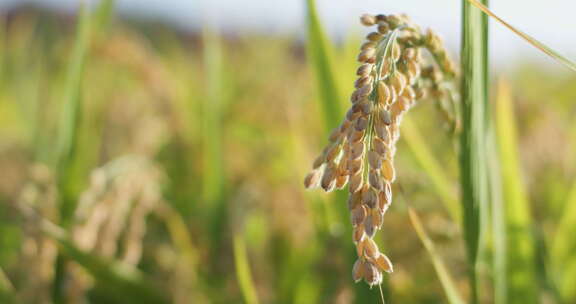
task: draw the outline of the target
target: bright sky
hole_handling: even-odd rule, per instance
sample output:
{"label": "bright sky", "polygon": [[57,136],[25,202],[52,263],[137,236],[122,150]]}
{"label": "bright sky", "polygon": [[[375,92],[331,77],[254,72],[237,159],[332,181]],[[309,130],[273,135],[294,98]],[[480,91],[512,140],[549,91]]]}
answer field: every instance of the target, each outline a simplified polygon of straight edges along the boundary
{"label": "bright sky", "polygon": [[[227,31],[247,31],[303,34],[304,0],[117,0],[118,9],[122,14],[139,15],[175,23],[185,28],[197,28],[208,19]],[[457,48],[459,43],[460,13],[460,0],[317,0],[320,15],[326,28],[334,37],[355,33],[362,33],[363,29],[358,24],[358,16],[364,12],[379,13],[406,13],[423,26],[431,27],[441,34],[452,48]],[[491,0],[492,10],[512,24],[572,59],[576,59],[576,18],[573,14],[576,10],[576,0]],[[495,58],[503,63],[525,58],[538,58],[547,63],[549,59],[497,23],[491,22],[491,51]],[[0,8],[15,3],[27,1],[68,10],[78,7],[79,0],[0,0]],[[91,3],[98,2],[93,0],[85,0]]]}

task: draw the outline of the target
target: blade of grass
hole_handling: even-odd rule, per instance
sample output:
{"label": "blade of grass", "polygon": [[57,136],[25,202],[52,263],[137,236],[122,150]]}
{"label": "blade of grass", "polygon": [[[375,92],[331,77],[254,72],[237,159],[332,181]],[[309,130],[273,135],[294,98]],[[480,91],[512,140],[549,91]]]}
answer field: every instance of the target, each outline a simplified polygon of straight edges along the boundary
{"label": "blade of grass", "polygon": [[[73,214],[75,205],[75,200],[72,189],[72,185],[74,181],[72,174],[72,167],[74,152],[77,145],[81,110],[81,86],[90,38],[92,22],[87,6],[83,4],[81,4],[76,27],[76,36],[69,64],[66,73],[63,100],[59,121],[57,128],[56,149],[53,161],[54,171],[58,172],[57,179],[57,184],[60,196],[59,203],[60,220],[63,226],[67,227]],[[64,297],[61,286],[64,284],[64,257],[59,255],[55,264],[55,270],[53,296],[55,302],[63,301]]]}
{"label": "blade of grass", "polygon": [[413,208],[409,207],[408,212],[411,223],[415,230],[420,240],[430,256],[433,266],[437,274],[445,293],[449,303],[452,304],[463,304],[464,302],[457,289],[452,278],[441,257],[438,253],[432,241],[426,232],[417,213]]}
{"label": "blade of grass", "polygon": [[70,63],[68,67],[64,92],[64,100],[62,106],[61,116],[59,120],[57,143],[56,144],[56,172],[59,172],[58,181],[62,195],[61,212],[63,223],[66,223],[73,211],[73,199],[70,199],[69,186],[68,180],[70,176],[70,169],[74,151],[78,137],[77,130],[80,122],[81,104],[81,86],[88,49],[91,26],[91,18],[87,7],[83,4],[80,10],[75,43],[72,51]]}
{"label": "blade of grass", "polygon": [[[340,100],[339,89],[334,75],[336,70],[332,62],[334,50],[332,45],[325,34],[321,24],[317,13],[315,0],[306,0],[307,42],[307,54],[315,75],[321,108],[321,112],[324,118],[324,134],[327,135],[332,129],[338,125],[341,118]],[[331,202],[324,202],[321,206],[323,210],[322,216],[326,225],[325,230],[328,231],[330,223],[338,222],[334,219],[336,213]],[[338,215],[341,219],[347,218],[346,210],[340,207]],[[338,191],[336,200],[341,201],[345,201],[345,195]]]}
{"label": "blade of grass", "polygon": [[163,220],[168,230],[172,242],[178,250],[181,257],[181,266],[186,268],[184,272],[186,275],[183,280],[185,284],[184,289],[189,295],[198,297],[199,290],[203,284],[198,278],[198,261],[199,261],[197,248],[194,245],[192,241],[192,237],[182,216],[168,204],[164,204],[159,209],[158,213]]}
{"label": "blade of grass", "polygon": [[12,284],[6,275],[3,269],[1,267],[0,270],[0,301],[3,303],[14,303],[15,301],[14,292],[14,288]]}
{"label": "blade of grass", "polygon": [[409,147],[414,157],[418,163],[427,174],[441,199],[452,220],[460,223],[461,213],[460,206],[454,193],[451,189],[450,183],[448,179],[444,174],[442,169],[438,162],[423,139],[418,129],[409,117],[406,117],[403,122],[402,127],[402,134],[405,141]]}
{"label": "blade of grass", "polygon": [[73,151],[77,135],[77,127],[79,123],[80,107],[80,96],[81,82],[86,59],[88,45],[91,25],[89,12],[86,6],[83,4],[80,10],[77,28],[76,39],[72,52],[71,58],[66,77],[66,83],[64,91],[64,99],[60,123],[58,127],[57,156],[57,163],[60,168],[64,168],[68,164]]}
{"label": "blade of grass", "polygon": [[320,24],[315,5],[315,0],[307,0],[307,31],[308,35],[307,46],[307,53],[310,61],[313,65],[322,107],[322,112],[324,116],[325,130],[326,134],[339,124],[341,116],[340,102],[340,97],[334,73],[335,70],[332,64],[332,52],[327,38]]}
{"label": "blade of grass", "polygon": [[[503,197],[502,192],[501,172],[497,145],[491,144],[488,148],[489,181],[491,206],[491,234],[488,236],[492,238],[486,242],[491,242],[492,246],[492,256],[494,296],[494,304],[505,304],[507,295],[507,281],[506,260],[507,248],[505,235],[506,231],[506,227]],[[489,129],[489,143],[495,143],[495,137],[494,124],[490,124]]]}
{"label": "blade of grass", "polygon": [[224,184],[223,175],[221,143],[222,133],[221,129],[223,94],[225,89],[222,85],[223,74],[222,53],[222,48],[220,38],[210,28],[205,28],[203,34],[204,49],[203,54],[207,85],[206,90],[205,101],[202,105],[203,122],[202,127],[203,159],[203,199],[208,203],[214,203],[220,200]]}
{"label": "blade of grass", "polygon": [[245,302],[249,304],[258,304],[258,299],[255,287],[253,282],[249,264],[248,261],[244,239],[242,235],[236,233],[234,237],[233,243],[235,264],[236,268],[236,274],[238,282],[244,298]]}
{"label": "blade of grass", "polygon": [[460,146],[460,161],[461,199],[463,214],[463,229],[469,263],[468,267],[471,292],[471,303],[478,303],[478,256],[483,243],[483,227],[486,204],[489,197],[487,181],[486,140],[486,130],[488,99],[488,57],[487,53],[488,31],[487,17],[479,10],[475,8],[467,1],[463,0],[462,23],[461,68],[462,74],[462,87],[461,114],[462,128]]}
{"label": "blade of grass", "polygon": [[496,107],[497,135],[501,165],[505,223],[506,228],[505,237],[508,250],[506,257],[507,289],[507,303],[537,303],[537,286],[535,278],[535,263],[534,240],[531,231],[531,218],[529,204],[522,181],[520,166],[518,162],[517,135],[510,88],[506,82],[500,81],[498,89],[498,97]]}
{"label": "blade of grass", "polygon": [[487,15],[491,17],[522,38],[532,45],[546,54],[561,64],[575,71],[576,71],[576,63],[559,54],[559,53],[527,34],[514,27],[499,17],[495,14],[487,7],[482,3],[477,0],[467,0],[467,1],[481,10]]}
{"label": "blade of grass", "polygon": [[110,25],[113,13],[116,0],[101,0],[99,5],[94,15],[94,27],[102,32],[107,30]]}
{"label": "blade of grass", "polygon": [[551,246],[550,255],[550,262],[553,270],[556,275],[556,281],[558,282],[561,296],[567,302],[573,302],[576,297],[576,291],[573,287],[576,282],[576,241],[574,237],[576,234],[576,182],[574,182],[565,202],[564,212],[558,223]]}

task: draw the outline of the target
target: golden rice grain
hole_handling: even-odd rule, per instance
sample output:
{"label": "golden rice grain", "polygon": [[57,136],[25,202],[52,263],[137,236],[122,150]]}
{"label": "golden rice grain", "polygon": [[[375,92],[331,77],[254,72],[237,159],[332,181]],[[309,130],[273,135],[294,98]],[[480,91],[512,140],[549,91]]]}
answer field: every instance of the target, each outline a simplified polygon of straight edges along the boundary
{"label": "golden rice grain", "polygon": [[379,170],[371,170],[369,173],[369,182],[370,186],[377,190],[381,190],[383,186],[383,183],[378,171]]}
{"label": "golden rice grain", "polygon": [[390,27],[387,22],[381,21],[377,23],[379,24],[378,25],[377,29],[379,33],[383,34],[387,34],[390,30]]}
{"label": "golden rice grain", "polygon": [[363,225],[359,225],[353,228],[353,242],[356,243],[361,242],[364,238],[365,234]]}
{"label": "golden rice grain", "polygon": [[321,172],[318,170],[313,170],[312,172],[308,173],[306,177],[304,182],[305,188],[309,189],[317,187],[320,180]]}
{"label": "golden rice grain", "polygon": [[381,124],[378,124],[374,126],[374,128],[375,132],[378,137],[385,142],[389,141],[390,139],[390,135],[388,129],[385,125]]}
{"label": "golden rice grain", "polygon": [[353,225],[355,226],[359,225],[363,223],[367,215],[367,210],[365,206],[363,205],[358,205],[352,210],[351,219]]}
{"label": "golden rice grain", "polygon": [[363,24],[365,26],[371,26],[375,24],[376,22],[376,20],[375,16],[368,14],[363,14],[360,18],[361,24]]}
{"label": "golden rice grain", "polygon": [[383,140],[377,137],[374,137],[372,141],[372,147],[374,151],[375,151],[382,156],[384,156],[387,150],[386,146]]}
{"label": "golden rice grain", "polygon": [[363,51],[367,49],[374,49],[376,47],[376,43],[374,42],[368,41],[364,43],[363,43],[360,48],[361,51]]}
{"label": "golden rice grain", "polygon": [[352,273],[352,277],[355,282],[359,282],[364,276],[364,271],[365,267],[360,259],[357,259],[354,264],[353,267]]}
{"label": "golden rice grain", "polygon": [[370,238],[366,238],[362,241],[364,244],[364,253],[366,258],[373,260],[375,260],[380,254],[377,244],[371,239]]}
{"label": "golden rice grain", "polygon": [[359,76],[369,76],[373,68],[373,65],[371,64],[366,63],[359,66],[359,67],[356,72],[356,75]]}
{"label": "golden rice grain", "polygon": [[406,85],[406,78],[403,74],[399,72],[395,72],[392,76],[390,80],[391,83],[394,88],[396,93],[399,94],[401,94],[404,89]]}
{"label": "golden rice grain", "polygon": [[377,205],[378,201],[378,197],[376,191],[370,188],[364,188],[362,195],[362,203],[366,205],[369,208],[373,208]]}
{"label": "golden rice grain", "polygon": [[389,104],[392,96],[390,91],[388,87],[383,81],[379,81],[377,85],[377,94],[378,92],[377,100],[379,104]]}
{"label": "golden rice grain", "polygon": [[386,255],[382,254],[381,254],[376,258],[375,263],[380,270],[388,273],[392,273],[393,271],[393,266],[389,259]]}
{"label": "golden rice grain", "polygon": [[329,192],[333,190],[335,186],[335,183],[336,173],[333,167],[326,167],[325,170],[321,180],[321,187],[327,192]]}
{"label": "golden rice grain", "polygon": [[357,60],[360,62],[368,62],[372,61],[370,59],[374,57],[375,53],[375,48],[366,48],[359,54]]}
{"label": "golden rice grain", "polygon": [[393,166],[392,162],[390,158],[388,158],[384,160],[382,166],[382,175],[385,180],[389,182],[393,182],[395,179],[395,170]]}
{"label": "golden rice grain", "polygon": [[354,175],[350,178],[349,191],[352,193],[358,192],[362,187],[363,185],[363,178],[361,172],[358,172],[358,173]]}
{"label": "golden rice grain", "polygon": [[348,181],[349,177],[348,175],[338,175],[336,179],[335,186],[335,188],[339,189],[343,189],[346,185]]}
{"label": "golden rice grain", "polygon": [[382,34],[378,32],[371,32],[366,36],[366,40],[375,42],[381,39],[382,38]]}
{"label": "golden rice grain", "polygon": [[364,268],[364,279],[369,286],[377,285],[381,284],[382,280],[382,276],[380,272],[377,268],[376,266],[369,262],[364,263],[365,267]]}

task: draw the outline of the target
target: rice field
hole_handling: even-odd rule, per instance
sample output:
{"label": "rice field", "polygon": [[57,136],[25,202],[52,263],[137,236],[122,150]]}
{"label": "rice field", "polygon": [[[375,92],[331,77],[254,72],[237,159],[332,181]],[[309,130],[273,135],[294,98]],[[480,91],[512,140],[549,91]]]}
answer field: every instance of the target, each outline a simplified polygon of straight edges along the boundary
{"label": "rice field", "polygon": [[[305,15],[306,38],[237,32],[225,34],[207,26],[198,32],[183,32],[161,24],[117,18],[113,1],[105,1],[91,9],[82,8],[73,17],[28,8],[0,16],[0,303],[382,303],[576,303],[576,130],[575,126],[576,74],[570,69],[572,62],[528,36],[531,43],[560,62],[554,66],[529,61],[505,71],[491,67],[486,51],[488,17],[467,0],[462,16],[463,44],[460,51],[448,50],[446,56],[453,59],[455,74],[450,85],[451,99],[442,101],[438,92],[419,99],[401,121],[392,173],[381,172],[393,195],[381,227],[371,238],[394,265],[392,273],[383,272],[374,287],[354,280],[352,269],[359,256],[346,188],[329,192],[305,189],[303,181],[328,143],[331,131],[345,120],[359,72],[358,54],[365,35],[382,29],[375,27],[336,45],[328,36],[312,0],[308,0]],[[386,162],[372,154],[368,164]],[[372,34],[376,42],[390,36]],[[443,56],[431,52],[430,63]]]}

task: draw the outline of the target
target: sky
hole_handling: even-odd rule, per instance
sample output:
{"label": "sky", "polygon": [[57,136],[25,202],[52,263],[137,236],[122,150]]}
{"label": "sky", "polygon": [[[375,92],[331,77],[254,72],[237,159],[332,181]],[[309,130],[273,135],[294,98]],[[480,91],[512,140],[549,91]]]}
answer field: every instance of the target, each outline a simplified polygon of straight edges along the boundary
{"label": "sky", "polygon": [[[204,24],[209,23],[229,32],[244,31],[277,34],[304,34],[305,0],[117,0],[117,10],[122,15],[139,16],[174,24],[185,29],[198,29]],[[459,46],[461,0],[317,0],[319,14],[326,29],[335,38],[366,32],[359,25],[357,17],[363,13],[407,13],[421,26],[434,28],[454,51]],[[576,10],[576,0],[491,0],[491,7],[494,12],[510,23],[568,57],[576,60],[576,18],[573,14]],[[552,63],[548,58],[499,24],[491,22],[490,36],[491,40],[490,50],[493,58],[503,63],[508,63],[524,59],[534,59]],[[63,10],[71,11],[78,7],[80,0],[0,0],[0,9],[22,2],[34,3]],[[89,3],[96,3],[96,0],[84,0]]]}

